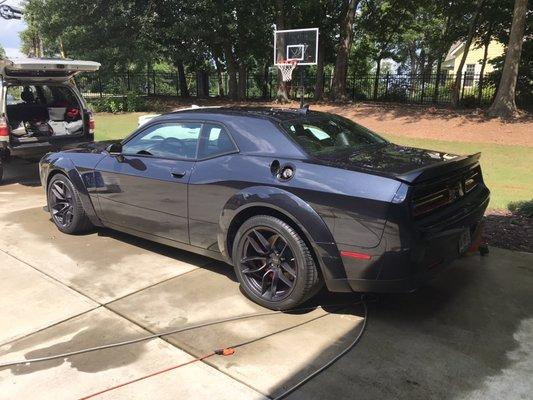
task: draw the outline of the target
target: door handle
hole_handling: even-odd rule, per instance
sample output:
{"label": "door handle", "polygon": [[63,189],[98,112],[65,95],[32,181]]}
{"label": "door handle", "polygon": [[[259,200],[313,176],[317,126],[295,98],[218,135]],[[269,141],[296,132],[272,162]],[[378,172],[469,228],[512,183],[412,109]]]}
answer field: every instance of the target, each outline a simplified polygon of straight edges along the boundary
{"label": "door handle", "polygon": [[171,174],[174,178],[182,178],[186,175],[186,171],[172,171]]}

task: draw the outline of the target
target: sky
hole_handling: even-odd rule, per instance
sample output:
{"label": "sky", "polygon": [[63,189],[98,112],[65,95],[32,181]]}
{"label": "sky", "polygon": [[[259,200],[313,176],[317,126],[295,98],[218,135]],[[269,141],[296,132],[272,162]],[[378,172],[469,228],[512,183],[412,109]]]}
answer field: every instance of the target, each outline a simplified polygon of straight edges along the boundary
{"label": "sky", "polygon": [[[21,42],[19,36],[19,32],[23,31],[26,27],[24,20],[6,20],[0,17],[0,43],[5,50],[8,57],[18,57],[22,56],[20,50]],[[7,0],[5,4],[15,6],[20,6],[23,0]]]}

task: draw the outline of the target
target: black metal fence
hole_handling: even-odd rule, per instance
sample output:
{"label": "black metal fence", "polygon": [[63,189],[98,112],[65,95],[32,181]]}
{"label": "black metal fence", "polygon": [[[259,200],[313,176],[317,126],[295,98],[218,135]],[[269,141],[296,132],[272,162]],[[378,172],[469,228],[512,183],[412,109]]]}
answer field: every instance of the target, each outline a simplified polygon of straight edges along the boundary
{"label": "black metal fence", "polygon": [[[227,74],[203,74],[190,73],[185,75],[186,93],[183,93],[177,73],[160,73],[152,72],[139,74],[130,73],[109,75],[97,74],[87,74],[77,78],[78,85],[86,98],[96,98],[110,96],[121,96],[131,92],[140,95],[207,97],[226,97],[229,91],[229,78]],[[408,74],[384,74],[352,75],[347,78],[346,98],[355,101],[385,101],[405,103],[446,105],[452,103],[452,92],[455,82],[455,75],[445,72],[437,74],[412,75]],[[465,73],[461,77],[459,100],[463,106],[485,106],[490,104],[496,89],[494,83],[486,76]],[[254,99],[272,100],[276,96],[277,74],[274,70],[267,73],[247,73],[244,99],[256,100]],[[315,91],[316,75],[309,74],[304,78],[305,98],[309,100],[315,100]],[[288,86],[290,98],[299,98],[301,91],[299,75],[295,72],[293,81]],[[330,95],[332,77],[326,73],[323,77],[324,87],[323,91],[325,99]]]}

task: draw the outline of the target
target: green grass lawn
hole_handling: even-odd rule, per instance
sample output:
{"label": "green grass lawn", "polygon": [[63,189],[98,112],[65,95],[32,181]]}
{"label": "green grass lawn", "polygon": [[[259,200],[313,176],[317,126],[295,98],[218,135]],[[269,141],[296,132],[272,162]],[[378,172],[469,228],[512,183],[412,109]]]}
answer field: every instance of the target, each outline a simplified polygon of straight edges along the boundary
{"label": "green grass lawn", "polygon": [[[531,200],[533,196],[533,171],[531,157],[532,149],[527,147],[499,145],[493,144],[453,142],[436,140],[414,139],[389,135],[383,135],[393,142],[403,145],[438,150],[458,154],[470,154],[478,152],[482,153],[481,163],[485,181],[492,193],[490,208],[507,208],[508,202],[523,200]],[[96,139],[101,140],[123,138],[136,129],[138,117],[147,113],[137,113],[111,114],[104,113],[95,115],[96,125]]]}
{"label": "green grass lawn", "polygon": [[138,117],[141,115],[149,114],[145,112],[143,113],[124,113],[120,114],[102,113],[98,113],[94,114],[96,129],[96,140],[100,140],[119,139],[123,138],[133,131],[137,127],[138,121]]}

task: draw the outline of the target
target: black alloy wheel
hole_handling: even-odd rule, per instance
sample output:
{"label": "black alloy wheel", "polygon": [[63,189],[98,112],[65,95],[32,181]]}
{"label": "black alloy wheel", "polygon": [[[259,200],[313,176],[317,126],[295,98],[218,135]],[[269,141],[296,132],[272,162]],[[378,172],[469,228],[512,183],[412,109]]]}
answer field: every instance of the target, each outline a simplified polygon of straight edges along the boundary
{"label": "black alloy wheel", "polygon": [[93,228],[93,226],[84,210],[79,194],[72,182],[64,174],[56,174],[50,180],[48,184],[47,193],[48,209],[54,223],[60,231],[70,234],[75,234],[85,232]]}
{"label": "black alloy wheel", "polygon": [[235,235],[232,250],[235,271],[244,293],[253,301],[267,308],[278,310],[286,310],[295,307],[314,295],[321,286],[318,271],[310,251],[306,243],[290,224],[273,216],[259,215],[250,218],[242,224]]}
{"label": "black alloy wheel", "polygon": [[289,245],[285,239],[279,234],[273,230],[267,227],[258,227],[252,229],[247,233],[240,263],[245,279],[256,295],[264,298],[270,301],[279,301],[284,299],[289,296],[294,287],[297,277],[297,271],[295,258]]}
{"label": "black alloy wheel", "polygon": [[72,224],[74,216],[74,206],[73,193],[67,184],[62,180],[56,180],[50,185],[49,192],[49,205],[51,213],[55,223],[58,227],[67,228]]}

